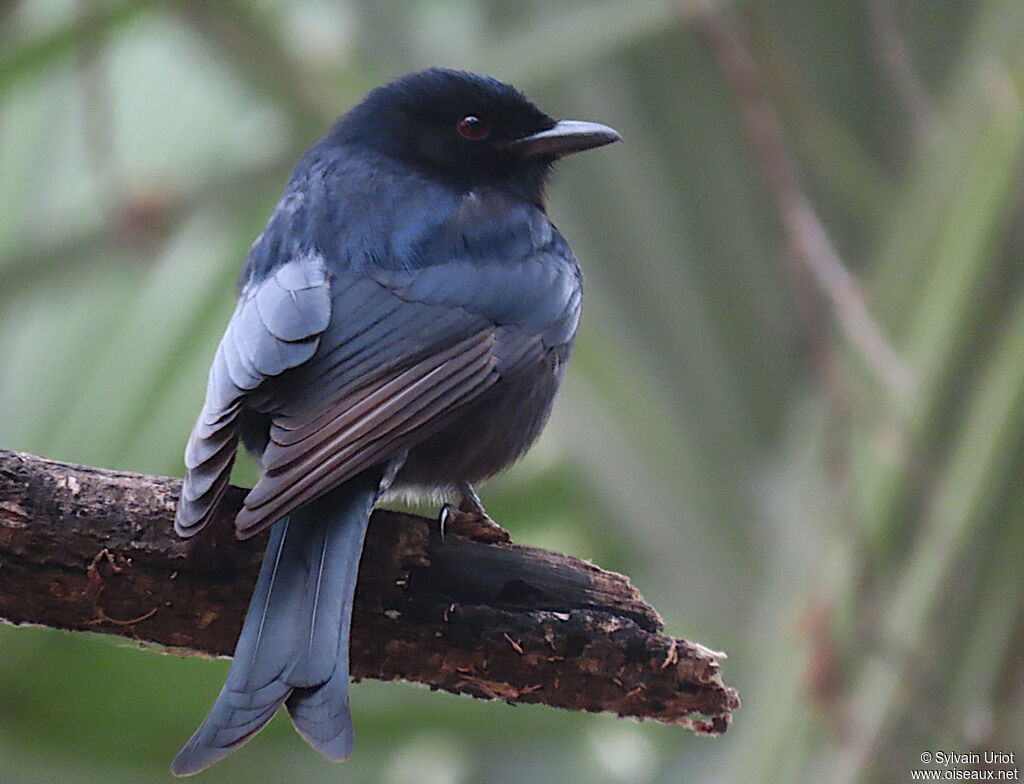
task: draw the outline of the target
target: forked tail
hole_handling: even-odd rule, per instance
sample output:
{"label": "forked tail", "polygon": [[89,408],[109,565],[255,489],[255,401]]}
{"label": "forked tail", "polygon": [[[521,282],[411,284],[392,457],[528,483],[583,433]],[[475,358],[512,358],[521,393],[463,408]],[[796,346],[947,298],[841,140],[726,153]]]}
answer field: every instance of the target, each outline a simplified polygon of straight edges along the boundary
{"label": "forked tail", "polygon": [[381,473],[368,470],[274,524],[225,685],[205,720],[171,763],[174,775],[193,775],[236,750],[265,726],[284,703],[297,730],[309,744],[333,761],[344,760],[351,754],[354,739],[349,703],[349,633],[354,590],[366,528],[378,491]]}

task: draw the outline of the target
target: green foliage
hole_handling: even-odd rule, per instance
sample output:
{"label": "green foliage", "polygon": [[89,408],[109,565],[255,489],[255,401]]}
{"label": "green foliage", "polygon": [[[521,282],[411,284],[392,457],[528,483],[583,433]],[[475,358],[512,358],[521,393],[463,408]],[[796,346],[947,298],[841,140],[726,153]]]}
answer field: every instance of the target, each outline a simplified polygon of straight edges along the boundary
{"label": "green foliage", "polygon": [[[745,699],[727,735],[712,743],[675,728],[455,698],[400,684],[360,683],[352,694],[359,737],[355,758],[340,768],[321,761],[279,717],[252,745],[205,774],[212,781],[379,781],[734,782],[906,780],[926,749],[1024,751],[1024,321],[1021,153],[1024,136],[1024,6],[1015,0],[847,3],[752,0],[732,10],[740,19],[814,207],[867,298],[868,309],[916,382],[909,396],[890,392],[837,325],[825,297],[793,258],[729,82],[694,24],[705,3],[617,0],[510,3],[505,0],[80,2],[25,1],[0,5],[0,446],[87,464],[176,475],[216,342],[231,309],[237,269],[301,152],[366,89],[404,71],[437,64],[490,73],[516,83],[550,113],[610,123],[627,142],[564,163],[549,193],[551,215],[577,251],[587,282],[580,342],[549,430],[522,464],[482,489],[490,510],[520,541],[565,550],[627,573],[664,616],[671,632],[729,652],[723,676]],[[167,781],[169,761],[219,690],[226,663],[158,655],[100,637],[0,627],[0,781]]]}

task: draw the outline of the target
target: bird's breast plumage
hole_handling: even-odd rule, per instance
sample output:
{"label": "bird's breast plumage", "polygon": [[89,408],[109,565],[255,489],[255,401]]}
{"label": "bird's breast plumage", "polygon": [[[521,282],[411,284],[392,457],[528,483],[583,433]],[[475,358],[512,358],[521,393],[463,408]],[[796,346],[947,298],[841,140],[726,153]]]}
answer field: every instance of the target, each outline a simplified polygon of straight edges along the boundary
{"label": "bird's breast plumage", "polygon": [[431,264],[412,269],[376,270],[372,276],[405,300],[462,312],[492,325],[494,340],[493,357],[500,381],[480,397],[446,415],[445,425],[411,450],[395,487],[432,488],[460,480],[474,482],[499,472],[520,457],[538,437],[547,420],[575,339],[581,304],[581,275],[571,249],[540,208],[499,192],[482,190],[466,194],[446,224],[420,247]]}

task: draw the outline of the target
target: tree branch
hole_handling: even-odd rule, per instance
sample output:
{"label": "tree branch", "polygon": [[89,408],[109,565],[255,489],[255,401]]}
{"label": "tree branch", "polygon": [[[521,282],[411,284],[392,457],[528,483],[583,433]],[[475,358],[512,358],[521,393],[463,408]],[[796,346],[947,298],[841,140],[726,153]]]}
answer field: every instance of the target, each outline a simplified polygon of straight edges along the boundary
{"label": "tree branch", "polygon": [[[601,711],[683,725],[703,735],[724,733],[739,702],[736,691],[721,684],[716,654],[700,645],[662,635],[661,619],[626,578],[570,556],[509,544],[490,544],[450,535],[441,542],[433,520],[379,509],[373,515],[361,564],[352,626],[351,663],[353,678],[404,679],[475,697],[537,703],[576,710]],[[230,487],[220,517],[196,538],[181,541],[171,531],[181,481],[65,464],[0,449],[0,619],[113,634],[208,655],[228,655],[233,650],[263,552],[265,537],[243,542],[234,539],[231,521],[246,491]]]}

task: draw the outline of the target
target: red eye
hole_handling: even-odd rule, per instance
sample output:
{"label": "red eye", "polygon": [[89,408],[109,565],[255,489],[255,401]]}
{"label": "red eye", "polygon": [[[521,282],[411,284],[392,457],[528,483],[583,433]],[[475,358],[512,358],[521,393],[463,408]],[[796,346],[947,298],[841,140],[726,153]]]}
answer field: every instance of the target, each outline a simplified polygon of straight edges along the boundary
{"label": "red eye", "polygon": [[466,138],[473,140],[477,140],[485,138],[488,134],[489,128],[486,122],[477,116],[473,115],[467,115],[459,121],[458,126],[459,133]]}

